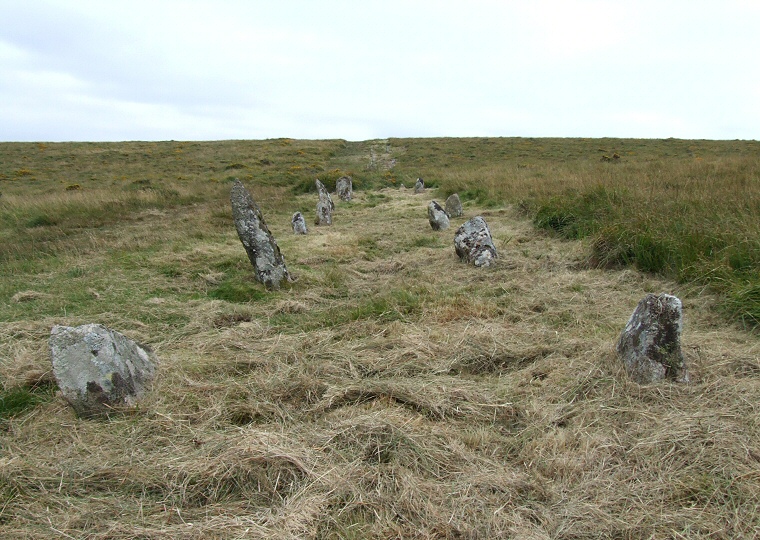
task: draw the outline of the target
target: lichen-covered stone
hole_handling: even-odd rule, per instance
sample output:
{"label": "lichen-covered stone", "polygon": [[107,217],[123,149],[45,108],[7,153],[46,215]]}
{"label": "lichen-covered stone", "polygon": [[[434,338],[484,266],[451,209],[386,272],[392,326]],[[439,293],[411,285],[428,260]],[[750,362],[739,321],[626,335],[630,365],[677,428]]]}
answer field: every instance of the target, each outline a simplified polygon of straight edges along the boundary
{"label": "lichen-covered stone", "polygon": [[295,212],[292,217],[292,226],[294,234],[304,235],[308,232],[306,223],[303,214],[300,212]]}
{"label": "lichen-covered stone", "polygon": [[57,326],[52,327],[49,343],[54,376],[64,397],[80,417],[105,417],[119,408],[132,407],[143,393],[147,384],[153,379],[155,372],[155,360],[150,351],[120,333],[98,324],[88,324],[77,327]]}
{"label": "lichen-covered stone", "polygon": [[349,202],[352,200],[352,178],[349,176],[343,176],[337,180],[336,185],[336,192],[339,198],[344,201]]}
{"label": "lichen-covered stone", "polygon": [[497,258],[497,252],[491,236],[490,231],[486,222],[481,216],[477,216],[469,220],[459,227],[455,234],[454,242],[457,255],[466,262],[474,264],[476,267],[489,266],[493,260]]}
{"label": "lichen-covered stone", "polygon": [[463,209],[461,201],[457,193],[454,193],[449,196],[445,202],[445,211],[449,218],[458,217],[463,216]]}
{"label": "lichen-covered stone", "polygon": [[450,225],[448,217],[442,207],[435,201],[431,201],[428,206],[428,216],[429,222],[433,230],[438,230],[447,229]]}
{"label": "lichen-covered stone", "polygon": [[414,193],[420,193],[424,192],[425,187],[423,178],[417,178],[414,188]]}
{"label": "lichen-covered stone", "polygon": [[328,225],[332,225],[332,209],[329,202],[321,197],[316,206],[316,215],[315,224],[319,226]]}
{"label": "lichen-covered stone", "polygon": [[617,344],[617,351],[630,377],[639,384],[647,384],[667,379],[679,382],[688,382],[689,378],[681,349],[682,317],[682,303],[677,297],[666,294],[648,294],[637,306],[621,334]]}
{"label": "lichen-covered stone", "polygon": [[274,238],[268,229],[261,212],[251,195],[237,178],[232,187],[230,196],[233,216],[238,235],[254,268],[256,279],[270,289],[278,289],[282,281],[290,278],[284,259]]}
{"label": "lichen-covered stone", "polygon": [[318,193],[320,200],[324,200],[329,205],[331,213],[335,208],[335,206],[330,195],[328,191],[322,182],[318,179],[316,179],[315,183]]}

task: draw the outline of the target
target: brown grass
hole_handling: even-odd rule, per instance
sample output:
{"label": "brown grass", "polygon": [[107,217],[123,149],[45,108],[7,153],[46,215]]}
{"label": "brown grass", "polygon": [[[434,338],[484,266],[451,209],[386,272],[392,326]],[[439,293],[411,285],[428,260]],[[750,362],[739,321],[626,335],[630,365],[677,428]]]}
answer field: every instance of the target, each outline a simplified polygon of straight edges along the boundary
{"label": "brown grass", "polygon": [[[144,210],[139,217],[88,232],[79,247],[18,270],[5,284],[0,327],[0,378],[6,390],[50,379],[47,340],[52,325],[101,322],[152,346],[160,360],[158,379],[138,410],[103,423],[78,419],[60,397],[53,397],[22,414],[2,420],[0,435],[0,534],[6,538],[531,538],[750,538],[760,535],[760,364],[757,337],[727,324],[715,311],[713,296],[635,271],[588,269],[584,264],[587,245],[538,234],[516,207],[465,205],[465,214],[446,231],[433,232],[426,220],[426,205],[435,192],[415,196],[410,190],[357,191],[352,204],[338,202],[332,228],[311,227],[308,237],[292,235],[289,222],[293,209],[306,207],[312,216],[316,196],[287,197],[263,212],[297,281],[279,292],[265,293],[255,281],[226,210],[225,194],[190,207]],[[614,354],[614,342],[638,300],[648,292],[679,294],[685,307],[684,351],[693,383],[643,386],[630,382]],[[492,267],[477,270],[456,260],[452,231],[465,220],[479,213],[489,222],[500,257]],[[226,286],[237,301],[212,296]]]}

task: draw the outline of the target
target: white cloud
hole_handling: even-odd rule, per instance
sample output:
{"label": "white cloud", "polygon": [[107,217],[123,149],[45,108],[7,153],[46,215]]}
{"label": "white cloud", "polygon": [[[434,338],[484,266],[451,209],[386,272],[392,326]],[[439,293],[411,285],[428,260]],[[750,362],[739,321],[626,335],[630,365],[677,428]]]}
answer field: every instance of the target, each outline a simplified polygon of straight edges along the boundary
{"label": "white cloud", "polygon": [[755,30],[760,24],[760,10],[740,0],[721,3],[575,0],[530,2],[472,1],[293,1],[285,3],[193,0],[65,1],[30,2],[7,0],[0,4],[0,19],[12,22],[0,28],[0,139],[127,139],[260,138],[281,136],[361,138],[416,135],[640,136],[726,138],[760,136],[760,114],[754,89],[760,85],[754,56],[760,42]]}

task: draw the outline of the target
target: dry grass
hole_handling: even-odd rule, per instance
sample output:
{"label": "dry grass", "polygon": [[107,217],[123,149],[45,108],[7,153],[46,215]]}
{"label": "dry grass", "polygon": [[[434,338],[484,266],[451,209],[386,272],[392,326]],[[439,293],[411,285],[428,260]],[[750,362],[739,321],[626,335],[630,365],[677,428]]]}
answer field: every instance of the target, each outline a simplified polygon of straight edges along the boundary
{"label": "dry grass", "polygon": [[[433,192],[415,196],[411,190],[356,191],[354,203],[338,202],[333,225],[297,237],[290,231],[290,215],[297,208],[314,215],[315,195],[283,198],[263,212],[297,282],[270,294],[255,282],[226,210],[225,193],[190,207],[161,207],[83,234],[76,248],[16,268],[3,287],[0,329],[0,378],[6,390],[49,384],[47,340],[52,325],[102,322],[152,346],[161,361],[155,386],[137,410],[102,423],[77,419],[61,397],[49,396],[25,412],[0,419],[0,534],[6,538],[534,538],[750,538],[760,535],[760,365],[757,337],[727,324],[715,311],[716,297],[632,270],[588,269],[586,244],[540,235],[516,207],[465,203],[465,214],[446,231],[431,231],[425,211]],[[644,386],[629,381],[614,354],[614,342],[639,299],[648,291],[679,294],[685,305],[684,351],[693,383]],[[476,213],[488,220],[500,257],[492,267],[479,269],[459,263],[453,250],[453,230]]]}

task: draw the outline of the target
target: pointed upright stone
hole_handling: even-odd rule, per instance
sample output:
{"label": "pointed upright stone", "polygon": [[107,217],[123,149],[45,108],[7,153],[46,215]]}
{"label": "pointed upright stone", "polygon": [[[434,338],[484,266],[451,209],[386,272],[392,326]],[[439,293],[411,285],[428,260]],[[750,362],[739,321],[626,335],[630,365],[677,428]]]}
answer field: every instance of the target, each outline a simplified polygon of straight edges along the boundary
{"label": "pointed upright stone", "polygon": [[270,289],[278,289],[282,281],[290,278],[284,259],[273,236],[267,227],[261,212],[251,195],[237,178],[231,190],[230,196],[233,216],[238,235],[254,268],[256,279]]}
{"label": "pointed upright stone", "polygon": [[666,379],[678,382],[689,382],[689,376],[685,366],[681,346],[682,320],[682,303],[677,297],[663,293],[659,295],[649,294],[640,301],[621,334],[617,344],[617,351],[630,377],[635,381],[641,384],[658,382]]}
{"label": "pointed upright stone", "polygon": [[425,188],[424,180],[420,177],[421,178],[417,178],[414,188],[414,192],[415,194],[422,193],[424,192]]}
{"label": "pointed upright stone", "polygon": [[497,253],[486,221],[480,216],[476,216],[459,227],[455,234],[454,244],[457,255],[466,262],[473,263],[476,267],[489,266],[493,260],[497,258]]}
{"label": "pointed upright stone", "polygon": [[335,208],[335,206],[328,191],[322,182],[318,179],[316,179],[315,183],[318,193],[320,200],[324,200],[329,205],[331,213]]}

